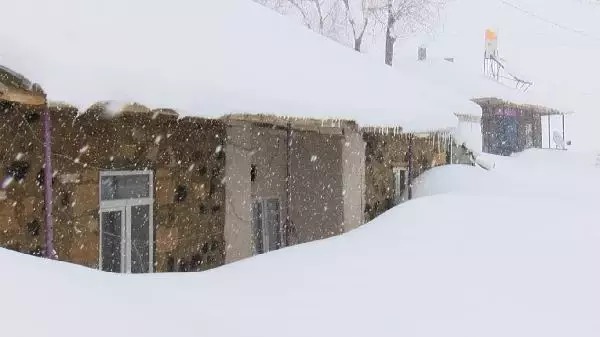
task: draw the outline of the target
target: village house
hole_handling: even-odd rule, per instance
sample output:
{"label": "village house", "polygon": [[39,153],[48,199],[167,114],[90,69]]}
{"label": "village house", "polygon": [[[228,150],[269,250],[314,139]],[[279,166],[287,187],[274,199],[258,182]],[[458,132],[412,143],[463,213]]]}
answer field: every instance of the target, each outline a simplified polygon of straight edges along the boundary
{"label": "village house", "polygon": [[[51,104],[53,141],[54,199],[53,215],[55,248],[58,258],[111,272],[136,272],[201,270],[298,243],[321,239],[353,229],[362,224],[362,179],[364,167],[364,147],[357,125],[349,122],[326,123],[325,127],[318,121],[285,120],[263,116],[228,116],[221,119],[179,118],[175,112],[167,109],[151,110],[139,104],[122,105],[115,111],[107,111],[109,103],[98,103],[79,116],[73,107],[63,104]],[[39,109],[3,100],[5,115],[12,116],[4,126],[3,139],[8,139],[2,149],[4,179],[0,238],[3,246],[37,255],[43,251],[43,211]]]}
{"label": "village house", "polygon": [[[517,85],[523,80],[516,78],[512,78],[508,72],[503,83],[484,74],[474,74],[463,64],[452,59],[446,60],[431,60],[423,59],[417,62],[406,62],[398,64],[399,69],[414,76],[423,76],[440,85],[451,87],[456,93],[469,98],[481,107],[482,115],[478,118],[462,115],[458,116],[465,123],[458,127],[455,137],[457,142],[465,142],[471,150],[500,155],[508,155],[531,148],[564,148],[566,144],[565,133],[565,117],[571,113],[559,100],[551,100],[536,93],[535,86],[523,88]],[[551,121],[558,119],[560,124],[558,130],[551,125]]]}
{"label": "village house", "polygon": [[[415,176],[427,168],[445,163],[448,143],[441,132],[410,133],[412,141],[408,142],[407,134],[383,134],[381,129],[360,127],[353,121],[292,118],[252,114],[231,114],[218,118],[181,117],[172,109],[150,109],[139,103],[107,102],[97,102],[82,113],[67,103],[49,103],[52,138],[54,248],[59,259],[106,271],[132,273],[203,270],[287,246],[325,238],[352,230],[388,208],[389,190],[381,187],[389,182],[389,172],[398,186],[398,169],[406,168],[406,153],[412,153]],[[41,114],[45,101],[43,94],[21,88],[20,97],[13,94],[15,86],[8,84],[0,100],[6,120],[2,132],[3,142],[1,167],[4,175],[0,205],[0,245],[35,255],[41,255],[44,249],[44,213],[41,126]]]}
{"label": "village house", "polygon": [[[35,59],[45,51],[35,43],[28,52],[36,62],[25,67],[38,76],[49,96],[73,104],[48,102],[40,88],[5,68],[1,101],[5,122],[0,129],[0,168],[4,175],[0,196],[0,245],[39,256],[52,241],[58,259],[112,272],[132,273],[203,270],[287,246],[321,239],[352,230],[382,211],[390,174],[407,166],[402,154],[408,144],[404,136],[380,137],[376,130],[396,129],[413,138],[415,172],[444,162],[443,131],[460,123],[455,114],[482,116],[478,105],[433,86],[418,77],[398,76],[386,66],[371,60],[253,3],[241,1],[234,5],[212,5],[205,11],[185,11],[185,6],[113,17],[111,12],[80,12],[80,20],[112,22],[103,32],[114,47],[100,50],[92,39],[81,39],[76,46],[59,33],[52,42],[54,58]],[[44,181],[42,119],[46,106],[50,116],[52,182]],[[44,185],[51,187],[53,233],[45,228]],[[186,23],[186,28],[146,24],[171,15]],[[200,32],[210,32],[203,41],[208,50],[189,43]],[[255,23],[250,13],[259,11],[268,22]],[[17,56],[25,52],[15,46],[5,52]],[[383,145],[383,167],[374,164]],[[57,11],[49,21],[69,20]],[[82,25],[76,32],[85,36],[90,26]],[[153,44],[133,43],[152,36]],[[176,49],[178,58],[165,67],[165,59],[173,58]],[[371,175],[380,169],[382,177]],[[132,25],[144,30],[129,30]]]}
{"label": "village house", "polygon": [[[543,139],[542,119],[550,122],[553,116],[561,117],[562,127],[562,133],[561,138],[564,143],[564,124],[566,113],[556,110],[537,105],[525,104],[517,104],[504,100],[496,98],[477,98],[472,100],[482,106],[482,121],[483,151],[487,153],[502,155],[509,155],[516,152],[520,152],[530,148],[544,148]],[[553,140],[550,134],[550,124],[548,127],[547,148],[552,148],[551,144]]]}

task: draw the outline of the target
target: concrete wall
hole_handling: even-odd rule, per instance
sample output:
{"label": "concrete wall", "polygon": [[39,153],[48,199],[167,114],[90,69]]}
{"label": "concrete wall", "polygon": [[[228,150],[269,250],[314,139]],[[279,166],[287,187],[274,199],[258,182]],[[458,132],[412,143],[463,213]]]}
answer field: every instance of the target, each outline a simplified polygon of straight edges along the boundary
{"label": "concrete wall", "polygon": [[[228,154],[226,179],[227,183],[228,209],[226,219],[227,262],[231,262],[254,255],[255,253],[252,240],[252,218],[251,209],[253,201],[272,198],[279,199],[281,212],[280,216],[282,223],[287,214],[287,207],[286,178],[287,170],[286,131],[244,122],[232,122],[228,128],[227,148]],[[251,166],[256,165],[256,176],[255,181],[251,182]]]}
{"label": "concrete wall", "polygon": [[226,245],[225,255],[227,264],[253,255],[252,247],[251,216],[251,186],[250,177],[251,155],[252,149],[247,143],[248,141],[243,127],[228,126],[227,131],[226,158],[225,187],[226,193],[226,204],[225,227],[224,233]]}
{"label": "concrete wall", "polygon": [[344,223],[344,231],[348,231],[356,228],[363,224],[364,220],[365,172],[365,143],[360,132],[349,128],[345,130],[345,137],[342,139],[343,143],[342,157],[343,177]]}
{"label": "concrete wall", "polygon": [[[226,183],[227,205],[225,233],[226,247],[226,261],[231,262],[248,257],[254,254],[251,223],[251,205],[254,200],[273,198],[279,198],[281,208],[282,240],[290,245],[326,238],[357,227],[362,223],[362,199],[364,190],[361,188],[364,174],[364,143],[357,131],[349,131],[348,140],[343,136],[340,129],[337,134],[323,133],[293,129],[291,133],[291,145],[289,152],[290,193],[291,203],[288,208],[287,177],[288,163],[287,128],[253,122],[229,121],[227,144]],[[256,177],[254,182],[250,182],[251,165],[256,165]],[[290,224],[285,227],[288,214],[290,218]],[[343,184],[348,184],[349,188],[345,189]]]}
{"label": "concrete wall", "polygon": [[291,161],[292,183],[292,203],[290,212],[297,242],[301,243],[326,238],[343,232],[344,217],[343,178],[342,156],[344,141],[341,135],[320,134],[315,132],[297,132],[293,132]]}

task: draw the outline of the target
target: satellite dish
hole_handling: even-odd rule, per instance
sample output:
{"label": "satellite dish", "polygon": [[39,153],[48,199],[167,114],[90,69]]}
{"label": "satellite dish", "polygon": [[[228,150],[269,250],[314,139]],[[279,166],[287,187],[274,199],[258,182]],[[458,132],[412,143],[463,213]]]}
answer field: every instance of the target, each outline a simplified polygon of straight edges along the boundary
{"label": "satellite dish", "polygon": [[553,139],[558,149],[566,149],[565,142],[563,137],[560,132],[556,131],[554,131],[553,135]]}

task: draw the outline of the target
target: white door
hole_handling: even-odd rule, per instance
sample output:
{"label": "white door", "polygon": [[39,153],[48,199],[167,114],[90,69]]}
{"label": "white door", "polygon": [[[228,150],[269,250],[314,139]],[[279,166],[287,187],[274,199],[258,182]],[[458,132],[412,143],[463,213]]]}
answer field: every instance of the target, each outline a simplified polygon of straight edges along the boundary
{"label": "white door", "polygon": [[100,269],[105,271],[127,273],[147,273],[153,271],[153,220],[152,171],[125,171],[111,172],[101,172],[100,181]]}

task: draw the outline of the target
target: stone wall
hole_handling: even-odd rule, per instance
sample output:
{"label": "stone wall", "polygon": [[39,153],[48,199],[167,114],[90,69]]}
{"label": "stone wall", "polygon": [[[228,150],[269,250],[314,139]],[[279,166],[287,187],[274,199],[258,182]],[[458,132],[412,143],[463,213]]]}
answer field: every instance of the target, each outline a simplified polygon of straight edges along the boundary
{"label": "stone wall", "polygon": [[[366,144],[366,165],[365,180],[366,184],[365,207],[365,221],[371,220],[394,206],[394,177],[393,168],[398,167],[408,167],[409,134],[365,132],[363,137]],[[413,136],[413,168],[412,175],[413,179],[429,168],[446,164],[446,147],[450,144],[442,138],[434,134],[426,137]]]}
{"label": "stone wall", "polygon": [[[223,185],[225,154],[222,150],[225,138],[225,125],[220,121],[196,118],[177,119],[176,115],[154,112],[126,111],[113,118],[105,118],[101,111],[90,110],[78,117],[75,108],[56,106],[51,109],[53,137],[54,200],[55,246],[59,259],[97,268],[99,237],[99,173],[103,170],[138,170],[149,169],[154,171],[154,195],[155,271],[179,271],[200,270],[224,264],[224,239],[223,235],[225,191]],[[40,254],[43,246],[43,200],[41,184],[42,154],[39,111],[3,103],[0,112],[5,122],[0,130],[0,163],[5,187],[0,192],[0,224],[0,245],[26,253]]]}

